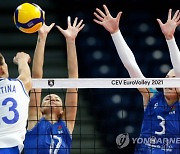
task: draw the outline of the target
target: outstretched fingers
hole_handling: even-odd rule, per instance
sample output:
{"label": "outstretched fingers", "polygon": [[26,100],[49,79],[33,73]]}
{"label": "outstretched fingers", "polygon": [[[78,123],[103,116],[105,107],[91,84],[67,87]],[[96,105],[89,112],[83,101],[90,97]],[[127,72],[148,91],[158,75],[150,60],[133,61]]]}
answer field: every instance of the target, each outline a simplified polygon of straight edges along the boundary
{"label": "outstretched fingers", "polygon": [[73,26],[74,28],[77,24],[77,22],[78,18],[76,17],[74,21]]}
{"label": "outstretched fingers", "polygon": [[96,10],[101,16],[102,17],[104,18],[106,15],[103,13],[105,12],[103,12],[98,8],[96,8]]}
{"label": "outstretched fingers", "polygon": [[160,28],[163,24],[162,21],[159,19],[157,19],[158,24],[159,22]]}
{"label": "outstretched fingers", "polygon": [[174,15],[172,19],[172,20],[177,21],[178,13],[179,15],[179,10],[177,10]]}
{"label": "outstretched fingers", "polygon": [[82,25],[83,21],[83,19],[79,20],[81,21],[75,26],[78,28]]}
{"label": "outstretched fingers", "polygon": [[80,31],[84,28],[85,24],[83,24],[79,27],[79,31]]}
{"label": "outstretched fingers", "polygon": [[83,19],[80,20],[78,24],[77,20],[78,22],[78,18],[76,17],[73,24],[73,27],[77,28],[79,31],[85,26],[85,24],[81,24],[83,23]]}
{"label": "outstretched fingers", "polygon": [[72,17],[68,16],[67,21],[68,27],[72,26],[71,25],[71,18]]}
{"label": "outstretched fingers", "polygon": [[93,21],[100,25],[102,25],[102,22],[96,19],[93,19]]}
{"label": "outstretched fingers", "polygon": [[171,20],[172,13],[172,9],[169,9],[168,16],[168,20]]}
{"label": "outstretched fingers", "polygon": [[173,20],[176,22],[178,22],[180,18],[180,14],[179,9],[175,19]]}
{"label": "outstretched fingers", "polygon": [[61,33],[64,31],[60,26],[56,25],[56,26]]}
{"label": "outstretched fingers", "polygon": [[[100,25],[102,25],[102,24],[104,20],[104,19],[107,15],[105,15],[100,9],[96,8],[96,12],[93,13],[97,19],[93,19],[93,21]],[[108,14],[109,11],[108,10],[106,6],[104,4],[103,6],[106,13],[107,14]],[[111,13],[109,13],[109,14],[110,14]]]}
{"label": "outstretched fingers", "polygon": [[121,11],[117,14],[116,18],[118,23],[120,22],[121,14],[122,16],[122,11]]}
{"label": "outstretched fingers", "polygon": [[177,18],[177,21],[176,22],[179,27],[180,23],[180,12]]}
{"label": "outstretched fingers", "polygon": [[103,18],[100,16],[95,12],[94,13],[95,16],[98,20],[103,21]]}
{"label": "outstretched fingers", "polygon": [[111,15],[106,5],[103,5],[103,7],[105,11],[106,15]]}
{"label": "outstretched fingers", "polygon": [[50,30],[54,27],[55,23],[53,23],[49,26],[49,30]]}

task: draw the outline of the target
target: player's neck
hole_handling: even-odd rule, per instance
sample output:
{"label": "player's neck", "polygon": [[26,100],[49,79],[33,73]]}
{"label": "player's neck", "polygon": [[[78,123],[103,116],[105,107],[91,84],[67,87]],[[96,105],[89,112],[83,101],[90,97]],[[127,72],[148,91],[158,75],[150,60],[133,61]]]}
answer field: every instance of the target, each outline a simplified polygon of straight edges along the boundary
{"label": "player's neck", "polygon": [[177,102],[178,99],[176,98],[173,99],[167,96],[166,95],[165,99],[168,105],[171,106],[176,102]]}
{"label": "player's neck", "polygon": [[55,123],[59,120],[59,116],[58,118],[57,114],[56,114],[50,113],[52,114],[48,114],[44,115],[44,118],[50,122],[54,124]]}

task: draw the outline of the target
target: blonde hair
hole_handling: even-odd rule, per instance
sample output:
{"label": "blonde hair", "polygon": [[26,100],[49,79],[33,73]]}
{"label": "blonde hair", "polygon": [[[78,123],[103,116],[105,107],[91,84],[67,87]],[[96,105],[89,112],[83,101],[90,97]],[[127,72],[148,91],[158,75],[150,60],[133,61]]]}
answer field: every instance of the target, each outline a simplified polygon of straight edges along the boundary
{"label": "blonde hair", "polygon": [[0,66],[3,65],[3,60],[4,58],[2,54],[0,52]]}

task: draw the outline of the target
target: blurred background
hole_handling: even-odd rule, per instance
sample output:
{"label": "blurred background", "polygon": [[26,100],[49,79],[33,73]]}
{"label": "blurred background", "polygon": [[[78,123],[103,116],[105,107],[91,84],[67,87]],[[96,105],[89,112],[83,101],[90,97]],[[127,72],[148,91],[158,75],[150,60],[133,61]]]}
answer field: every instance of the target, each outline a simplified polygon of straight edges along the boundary
{"label": "blurred background", "polygon": [[[31,34],[26,34],[18,30],[15,26],[13,20],[13,14],[17,6],[25,2],[32,2],[38,4],[46,13],[46,24],[49,25],[53,22],[65,29],[67,28],[67,16],[71,16],[73,20],[76,16],[80,19],[84,19],[85,27],[78,35],[76,42],[79,67],[79,78],[125,78],[130,77],[122,64],[119,58],[109,33],[102,27],[93,22],[93,13],[96,7],[102,9],[102,4],[106,4],[114,17],[116,16],[119,11],[124,11],[120,23],[121,31],[127,43],[134,53],[136,60],[144,75],[148,78],[163,78],[172,66],[170,60],[167,45],[156,19],[159,18],[164,22],[166,21],[169,8],[175,10],[179,9],[179,0],[159,0],[157,1],[153,0],[149,1],[139,0],[53,0],[7,0],[0,3],[0,51],[4,56],[9,66],[10,77],[17,77],[17,66],[13,64],[12,60],[17,51],[27,51],[33,59],[34,50],[36,45],[37,33]],[[136,89],[79,89],[79,106],[76,125],[73,137],[73,141],[72,154],[118,154],[123,153],[132,154],[135,146],[131,139],[128,146],[120,150],[116,143],[116,138],[119,134],[128,133],[130,138],[138,137],[140,132],[143,115],[143,105],[141,96]],[[67,78],[66,43],[62,34],[54,27],[49,34],[47,39],[45,53],[44,78]],[[177,29],[175,36],[177,44],[180,45],[180,29]]]}

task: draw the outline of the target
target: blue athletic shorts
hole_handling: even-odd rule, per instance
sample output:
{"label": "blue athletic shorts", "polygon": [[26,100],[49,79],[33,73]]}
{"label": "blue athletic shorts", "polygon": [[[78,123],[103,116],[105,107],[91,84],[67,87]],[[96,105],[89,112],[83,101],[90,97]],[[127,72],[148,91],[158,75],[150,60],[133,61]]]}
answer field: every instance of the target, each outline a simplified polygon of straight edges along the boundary
{"label": "blue athletic shorts", "polygon": [[10,148],[0,148],[0,154],[19,154],[20,153],[19,150],[18,146]]}

